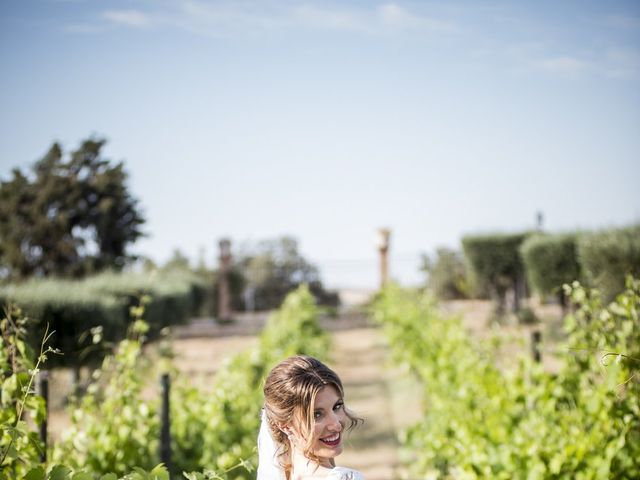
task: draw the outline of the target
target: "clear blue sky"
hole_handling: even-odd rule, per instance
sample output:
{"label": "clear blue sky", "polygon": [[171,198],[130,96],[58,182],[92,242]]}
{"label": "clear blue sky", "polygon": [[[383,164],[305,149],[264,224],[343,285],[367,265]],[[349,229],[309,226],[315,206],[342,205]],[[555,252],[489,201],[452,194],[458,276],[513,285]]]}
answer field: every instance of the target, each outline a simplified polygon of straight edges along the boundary
{"label": "clear blue sky", "polygon": [[145,210],[147,237],[132,249],[164,262],[177,247],[195,260],[202,246],[212,264],[216,239],[229,235],[236,244],[290,233],[299,239],[302,252],[320,268],[328,286],[373,286],[377,283],[373,234],[380,225],[393,229],[391,274],[407,284],[419,280],[417,255],[441,245],[457,247],[463,234],[494,231],[514,231],[533,227],[537,210],[544,212],[546,229],[554,231],[624,225],[640,221],[640,1],[456,2],[122,0],[118,1],[49,0],[0,0],[0,178],[8,178],[12,167],[28,167],[57,140],[70,150],[91,134],[108,138],[105,157],[126,162],[131,189]]}

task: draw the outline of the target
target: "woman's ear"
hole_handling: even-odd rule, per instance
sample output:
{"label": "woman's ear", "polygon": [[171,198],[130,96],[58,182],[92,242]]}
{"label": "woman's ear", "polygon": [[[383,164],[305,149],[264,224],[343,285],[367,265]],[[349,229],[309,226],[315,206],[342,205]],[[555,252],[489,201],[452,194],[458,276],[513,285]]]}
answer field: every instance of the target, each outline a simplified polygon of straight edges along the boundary
{"label": "woman's ear", "polygon": [[279,424],[278,427],[285,435],[290,436],[292,433],[292,431],[288,424]]}

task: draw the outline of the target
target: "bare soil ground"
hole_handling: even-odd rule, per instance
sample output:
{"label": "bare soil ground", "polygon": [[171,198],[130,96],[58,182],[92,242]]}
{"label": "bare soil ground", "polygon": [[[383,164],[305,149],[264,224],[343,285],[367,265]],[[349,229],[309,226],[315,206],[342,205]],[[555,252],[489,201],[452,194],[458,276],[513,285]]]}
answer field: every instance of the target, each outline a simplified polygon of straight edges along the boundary
{"label": "bare soil ground", "polygon": [[419,396],[409,395],[405,387],[399,389],[396,384],[397,372],[385,366],[387,358],[387,346],[381,331],[376,328],[359,328],[338,333],[334,337],[334,346],[332,366],[341,377],[345,386],[346,404],[366,421],[349,435],[343,455],[338,459],[338,463],[361,471],[368,480],[389,480],[395,477],[399,466],[398,451],[398,433],[400,429],[417,420],[420,410]]}

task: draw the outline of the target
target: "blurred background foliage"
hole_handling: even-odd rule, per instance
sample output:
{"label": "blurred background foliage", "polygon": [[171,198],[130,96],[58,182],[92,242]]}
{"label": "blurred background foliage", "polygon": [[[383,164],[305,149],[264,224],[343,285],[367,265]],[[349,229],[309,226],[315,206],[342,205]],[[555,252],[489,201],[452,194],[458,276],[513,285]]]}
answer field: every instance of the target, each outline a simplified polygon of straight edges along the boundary
{"label": "blurred background foliage", "polygon": [[127,247],[143,235],[141,228],[145,221],[137,201],[130,193],[126,184],[127,174],[122,163],[114,164],[100,155],[106,140],[89,138],[81,143],[78,149],[65,155],[59,144],[54,143],[45,156],[34,164],[28,173],[14,168],[11,179],[0,183],[0,277],[11,279],[22,279],[32,276],[41,277],[45,276],[80,277],[109,268],[120,270],[135,258],[127,253]]}
{"label": "blurred background foliage", "polygon": [[445,300],[470,298],[473,293],[471,289],[463,256],[461,252],[449,248],[441,247],[436,250],[435,256],[431,257],[423,253],[421,269],[427,276],[426,288],[430,290],[439,298]]}
{"label": "blurred background foliage", "polygon": [[427,277],[424,287],[441,300],[472,298],[491,298],[494,302],[494,310],[498,317],[506,315],[510,311],[517,313],[528,307],[522,303],[533,294],[537,294],[544,303],[551,297],[564,308],[568,305],[562,286],[577,280],[590,287],[598,289],[607,302],[624,290],[624,279],[626,275],[640,276],[640,224],[626,227],[574,232],[529,232],[468,235],[461,239],[462,251],[446,248],[437,249],[435,256],[423,255],[422,270]]}

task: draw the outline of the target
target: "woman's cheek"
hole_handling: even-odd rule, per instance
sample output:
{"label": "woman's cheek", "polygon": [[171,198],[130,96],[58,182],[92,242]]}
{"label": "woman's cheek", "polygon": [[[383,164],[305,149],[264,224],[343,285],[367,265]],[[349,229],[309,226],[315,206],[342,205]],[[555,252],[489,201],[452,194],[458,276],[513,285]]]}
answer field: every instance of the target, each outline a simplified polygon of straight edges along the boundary
{"label": "woman's cheek", "polygon": [[340,411],[340,416],[339,414],[340,420],[340,422],[344,427],[347,421],[347,416],[345,411],[343,407]]}

